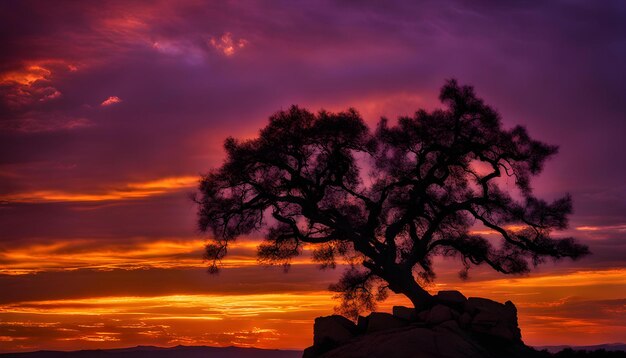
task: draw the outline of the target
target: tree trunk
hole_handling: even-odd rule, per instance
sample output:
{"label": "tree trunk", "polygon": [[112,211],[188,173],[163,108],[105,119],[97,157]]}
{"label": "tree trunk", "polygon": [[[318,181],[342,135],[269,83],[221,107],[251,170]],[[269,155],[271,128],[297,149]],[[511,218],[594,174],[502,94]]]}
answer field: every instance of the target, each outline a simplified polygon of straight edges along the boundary
{"label": "tree trunk", "polygon": [[411,272],[397,272],[393,276],[386,280],[389,284],[389,288],[395,293],[402,294],[409,298],[417,311],[419,311],[431,307],[434,303],[434,297],[421,287],[416,281]]}
{"label": "tree trunk", "polygon": [[423,310],[432,306],[434,302],[434,297],[425,290],[413,279],[410,284],[406,291],[400,292],[409,298],[417,311]]}

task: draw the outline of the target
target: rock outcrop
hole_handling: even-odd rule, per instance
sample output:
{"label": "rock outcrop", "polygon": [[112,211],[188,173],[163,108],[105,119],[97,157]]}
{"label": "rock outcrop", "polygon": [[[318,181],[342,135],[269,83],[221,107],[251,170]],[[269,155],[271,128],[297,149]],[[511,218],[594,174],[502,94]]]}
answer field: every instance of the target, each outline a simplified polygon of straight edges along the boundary
{"label": "rock outcrop", "polygon": [[358,334],[358,330],[354,323],[345,317],[338,315],[331,315],[333,316],[319,317],[315,319],[314,328],[314,346],[323,351],[328,350],[346,343],[352,339]]}
{"label": "rock outcrop", "polygon": [[398,357],[451,358],[464,357],[469,358],[502,357],[523,358],[536,356],[537,352],[523,344],[517,320],[517,311],[514,304],[509,301],[503,304],[483,298],[467,298],[457,291],[441,291],[435,296],[436,304],[429,309],[417,312],[412,308],[399,306],[393,307],[393,314],[375,312],[366,317],[359,317],[358,324],[339,316],[322,317],[315,320],[314,333],[314,345],[304,350],[304,358],[325,357]]}

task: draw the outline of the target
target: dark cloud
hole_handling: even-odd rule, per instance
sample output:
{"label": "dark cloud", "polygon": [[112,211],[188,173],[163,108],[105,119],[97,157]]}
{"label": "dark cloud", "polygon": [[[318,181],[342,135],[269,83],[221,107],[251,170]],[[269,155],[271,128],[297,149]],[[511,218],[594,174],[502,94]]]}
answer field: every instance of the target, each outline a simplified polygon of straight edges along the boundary
{"label": "dark cloud", "polygon": [[342,270],[319,271],[316,265],[299,265],[286,273],[279,267],[248,267],[224,269],[219,275],[209,275],[203,268],[184,269],[112,270],[108,271],[82,270],[58,272],[46,272],[29,275],[0,275],[0,281],[5,289],[0,299],[0,303],[97,297],[120,296],[156,296],[182,294],[267,294],[272,293],[325,291],[330,283],[334,283]]}
{"label": "dark cloud", "polygon": [[183,190],[173,194],[145,199],[118,200],[92,203],[87,202],[83,203],[11,204],[0,205],[0,221],[5,237],[4,242],[33,239],[42,240],[57,240],[77,238],[117,238],[122,241],[130,237],[165,237],[169,236],[188,237],[200,237],[196,230],[195,219],[195,206]]}

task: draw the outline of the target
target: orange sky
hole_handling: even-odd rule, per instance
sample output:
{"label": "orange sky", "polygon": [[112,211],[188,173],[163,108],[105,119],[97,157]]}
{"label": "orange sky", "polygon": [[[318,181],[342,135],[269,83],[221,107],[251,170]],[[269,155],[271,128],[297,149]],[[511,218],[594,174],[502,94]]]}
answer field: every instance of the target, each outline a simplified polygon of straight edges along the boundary
{"label": "orange sky", "polygon": [[[206,274],[200,258],[203,240],[197,237],[152,239],[133,238],[127,243],[97,239],[56,240],[52,243],[38,243],[4,249],[0,257],[2,286],[6,288],[0,301],[1,339],[5,351],[26,351],[36,349],[61,349],[119,347],[138,345],[232,345],[271,348],[303,348],[311,344],[313,319],[318,316],[331,314],[336,303],[325,289],[338,275],[342,268],[331,271],[319,271],[308,259],[306,253],[286,274],[279,268],[259,267],[254,256],[256,244],[253,240],[243,240],[234,246],[219,277]],[[508,278],[483,270],[476,270],[471,281],[461,282],[456,276],[453,261],[438,260],[440,279],[428,289],[433,292],[443,289],[460,289],[468,296],[488,297],[500,301],[512,300],[517,304],[524,341],[529,344],[593,344],[621,340],[625,336],[626,300],[626,289],[626,268],[583,269],[570,265],[545,267],[527,277]],[[380,310],[389,311],[394,304],[409,304],[403,297],[394,296],[380,306]]]}
{"label": "orange sky", "polygon": [[[568,3],[556,2],[488,5],[482,2],[335,2],[218,2],[195,0],[140,2],[111,0],[100,3],[26,0],[0,3],[0,160],[0,352],[58,349],[68,350],[146,345],[227,345],[303,349],[312,343],[313,318],[333,313],[334,300],[326,288],[338,278],[342,270],[319,271],[306,254],[294,262],[290,272],[259,266],[254,253],[262,234],[241,239],[230,251],[219,276],[209,276],[201,259],[204,237],[196,230],[196,206],[190,199],[201,174],[221,164],[225,137],[254,138],[272,113],[296,103],[313,111],[323,108],[334,111],[355,107],[371,127],[383,116],[391,118],[439,106],[436,96],[445,79],[456,77],[461,84],[474,84],[477,94],[501,113],[505,128],[522,123],[533,137],[561,148],[532,186],[537,196],[548,199],[571,193],[575,205],[569,229],[557,235],[573,236],[589,246],[593,255],[576,262],[545,263],[526,277],[505,277],[480,267],[470,272],[470,281],[459,281],[456,261],[436,260],[437,280],[428,290],[457,289],[469,295],[516,303],[524,341],[530,345],[588,344],[626,342],[626,167],[619,158],[626,152],[622,70],[625,62],[624,4]],[[402,297],[392,297],[379,308],[388,312],[394,304],[409,304]]]}

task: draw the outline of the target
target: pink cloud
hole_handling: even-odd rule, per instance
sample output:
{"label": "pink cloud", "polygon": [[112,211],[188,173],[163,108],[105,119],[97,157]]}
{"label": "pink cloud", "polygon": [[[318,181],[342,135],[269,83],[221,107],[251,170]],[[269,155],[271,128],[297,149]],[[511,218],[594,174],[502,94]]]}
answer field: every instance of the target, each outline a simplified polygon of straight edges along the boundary
{"label": "pink cloud", "polygon": [[119,97],[115,96],[111,96],[101,103],[101,106],[108,106],[122,102],[122,101]]}
{"label": "pink cloud", "polygon": [[248,41],[242,38],[235,40],[230,32],[227,32],[218,38],[214,37],[210,37],[209,43],[210,45],[227,56],[231,56],[248,45]]}

